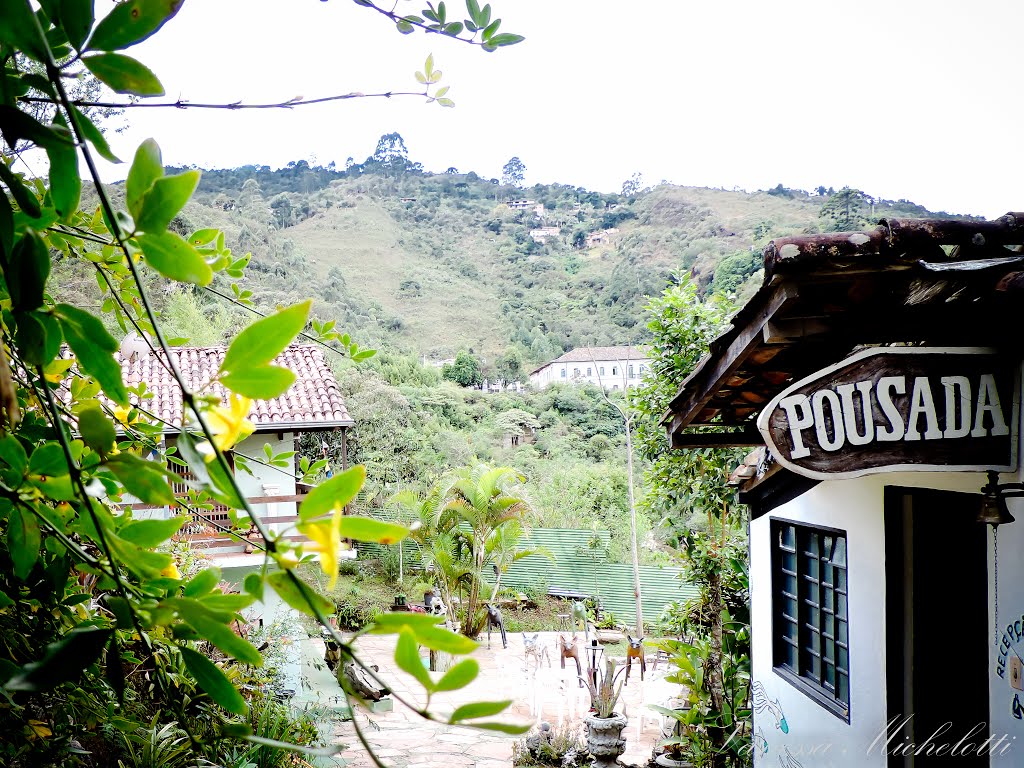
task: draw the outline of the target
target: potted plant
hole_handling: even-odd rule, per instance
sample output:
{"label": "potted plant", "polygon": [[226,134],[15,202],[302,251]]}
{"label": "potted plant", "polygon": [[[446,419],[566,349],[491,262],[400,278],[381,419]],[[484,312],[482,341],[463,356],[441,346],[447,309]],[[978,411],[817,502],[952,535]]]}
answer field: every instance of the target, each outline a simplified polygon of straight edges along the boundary
{"label": "potted plant", "polygon": [[607,658],[603,670],[599,668],[581,679],[586,683],[591,699],[591,712],[585,719],[588,729],[587,738],[588,748],[594,759],[594,768],[614,768],[617,758],[624,752],[626,743],[621,734],[628,721],[626,717],[614,711],[624,686],[624,680],[619,680],[625,668],[616,670],[617,662],[613,659]]}
{"label": "potted plant", "polygon": [[689,701],[682,697],[675,697],[667,702],[668,706],[648,705],[649,708],[665,716],[666,723],[662,731],[663,739],[656,744],[654,763],[665,768],[692,768],[693,764],[688,758],[692,757],[693,745],[692,734],[699,716]]}

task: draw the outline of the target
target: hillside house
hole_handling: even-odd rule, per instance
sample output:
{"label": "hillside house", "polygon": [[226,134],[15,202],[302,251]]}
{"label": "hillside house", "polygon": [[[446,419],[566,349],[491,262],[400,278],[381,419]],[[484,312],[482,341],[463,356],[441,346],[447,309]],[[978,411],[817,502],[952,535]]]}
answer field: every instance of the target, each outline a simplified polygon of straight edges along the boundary
{"label": "hillside house", "polygon": [[1024,291],[1024,213],[1011,213],[995,221],[883,220],[874,230],[776,239],[765,248],[765,282],[683,384],[664,420],[674,449],[763,445],[734,474],[749,514],[754,766],[816,766],[883,768],[914,765],[1020,766],[1024,742],[1024,499],[1020,462],[1022,345],[1019,332]]}
{"label": "hillside house", "polygon": [[557,239],[560,235],[560,229],[557,227],[541,227],[530,230],[530,237],[535,241],[543,244],[549,239]]}
{"label": "hillside house", "polygon": [[[343,470],[346,463],[346,433],[354,423],[347,411],[336,380],[319,348],[308,345],[295,345],[285,350],[274,362],[296,373],[296,381],[286,393],[270,400],[254,402],[248,417],[255,427],[253,434],[235,446],[229,457],[253,457],[258,460],[245,461],[248,472],[239,469],[235,474],[242,491],[264,523],[279,533],[291,526],[296,519],[297,508],[305,494],[296,482],[296,459],[288,458],[283,468],[264,465],[264,445],[269,444],[274,454],[296,450],[299,434],[306,432],[339,431],[341,436]],[[174,445],[184,413],[180,390],[159,358],[142,345],[123,348],[120,357],[125,383],[132,388],[144,382],[151,397],[143,400],[140,407],[164,424],[163,441],[168,448]],[[224,506],[204,513],[208,521],[194,520],[185,529],[192,544],[222,567],[246,566],[262,562],[262,555],[246,553],[246,543],[225,535],[216,525],[230,525]],[[220,367],[226,348],[219,346],[202,348],[173,348],[171,354],[191,390],[196,391],[204,387]],[[133,504],[134,510],[153,516],[169,516],[180,511]],[[172,469],[182,475],[182,482],[174,485],[175,494],[184,495],[188,489],[186,482],[192,475],[171,463]],[[226,392],[218,385],[211,390],[223,397]]]}
{"label": "hillside house", "polygon": [[535,201],[526,199],[518,199],[516,200],[510,200],[505,203],[507,207],[512,210],[526,210],[537,205]]}
{"label": "hillside house", "polygon": [[574,349],[532,371],[529,376],[531,385],[536,389],[542,389],[554,383],[595,384],[607,390],[624,390],[639,383],[641,378],[649,366],[650,359],[644,349],[628,346],[612,346],[608,347],[587,347]]}
{"label": "hillside house", "polygon": [[616,228],[610,228],[587,234],[585,238],[585,247],[590,248],[609,243],[612,235],[617,234],[619,230]]}

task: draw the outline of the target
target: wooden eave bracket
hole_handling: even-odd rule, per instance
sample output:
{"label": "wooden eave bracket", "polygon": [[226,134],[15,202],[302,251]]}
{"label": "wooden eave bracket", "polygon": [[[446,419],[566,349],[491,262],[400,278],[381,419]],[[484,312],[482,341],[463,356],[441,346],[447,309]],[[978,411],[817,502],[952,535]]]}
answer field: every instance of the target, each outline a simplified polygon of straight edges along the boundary
{"label": "wooden eave bracket", "polygon": [[661,423],[667,428],[675,448],[675,436],[687,426],[742,364],[755,348],[762,342],[765,327],[785,306],[797,298],[798,292],[794,285],[782,282],[766,298],[763,306],[755,311],[743,327],[731,332],[733,338],[726,348],[717,354],[706,356],[683,383],[670,405],[669,410],[662,416]]}

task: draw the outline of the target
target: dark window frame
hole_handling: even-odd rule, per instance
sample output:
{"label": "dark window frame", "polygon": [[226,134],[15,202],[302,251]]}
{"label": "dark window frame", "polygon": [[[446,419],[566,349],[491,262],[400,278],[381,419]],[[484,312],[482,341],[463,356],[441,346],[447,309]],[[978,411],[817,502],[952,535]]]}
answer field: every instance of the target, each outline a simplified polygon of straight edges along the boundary
{"label": "dark window frame", "polygon": [[850,722],[850,679],[848,545],[846,530],[813,525],[772,517],[770,521],[771,546],[773,670],[810,698],[841,719]]}

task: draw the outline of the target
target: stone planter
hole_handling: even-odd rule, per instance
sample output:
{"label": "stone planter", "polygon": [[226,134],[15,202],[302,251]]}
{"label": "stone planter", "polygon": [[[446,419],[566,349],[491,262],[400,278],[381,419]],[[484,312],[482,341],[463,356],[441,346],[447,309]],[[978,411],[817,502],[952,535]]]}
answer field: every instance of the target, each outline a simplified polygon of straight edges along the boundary
{"label": "stone planter", "polygon": [[624,638],[624,634],[620,630],[614,629],[595,629],[595,635],[600,644],[613,644],[621,642]]}
{"label": "stone planter", "polygon": [[654,760],[656,764],[665,768],[693,768],[692,763],[687,760],[681,759],[676,759],[672,757],[667,753],[663,753],[656,756]]}
{"label": "stone planter", "polygon": [[617,758],[625,751],[626,741],[621,735],[622,731],[626,726],[628,721],[625,717],[614,712],[610,718],[600,718],[592,714],[584,718],[588,728],[587,739],[588,749],[594,760],[593,765],[597,768],[614,768],[617,764]]}

